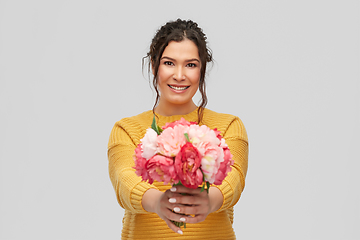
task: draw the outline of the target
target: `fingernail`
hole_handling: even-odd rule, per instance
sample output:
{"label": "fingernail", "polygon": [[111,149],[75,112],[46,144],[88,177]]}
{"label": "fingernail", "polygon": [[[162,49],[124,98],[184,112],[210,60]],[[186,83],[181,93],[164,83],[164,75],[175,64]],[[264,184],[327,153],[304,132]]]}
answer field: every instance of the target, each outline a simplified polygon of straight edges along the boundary
{"label": "fingernail", "polygon": [[182,222],[185,222],[186,219],[182,217],[183,218],[178,219]]}
{"label": "fingernail", "polygon": [[176,187],[172,187],[170,190],[171,192],[175,192],[176,191]]}
{"label": "fingernail", "polygon": [[179,212],[180,210],[180,208],[179,207],[175,207],[173,210],[176,212]]}
{"label": "fingernail", "polygon": [[178,230],[177,233],[182,234],[184,233],[180,230]]}
{"label": "fingernail", "polygon": [[175,203],[176,201],[176,199],[172,198],[170,198],[169,201],[171,203]]}

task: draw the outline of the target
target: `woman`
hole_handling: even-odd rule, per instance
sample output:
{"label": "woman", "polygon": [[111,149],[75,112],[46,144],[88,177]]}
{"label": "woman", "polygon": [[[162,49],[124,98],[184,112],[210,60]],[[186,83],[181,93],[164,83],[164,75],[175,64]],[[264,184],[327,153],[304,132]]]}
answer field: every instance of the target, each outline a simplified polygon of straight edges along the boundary
{"label": "woman", "polygon": [[[153,85],[156,91],[157,95],[153,109],[132,117],[122,119],[116,123],[111,133],[108,146],[109,168],[110,177],[119,203],[125,210],[123,221],[122,239],[236,239],[232,226],[233,220],[233,207],[239,199],[244,187],[247,169],[248,143],[245,129],[240,119],[233,115],[217,113],[205,108],[207,101],[205,90],[205,76],[207,63],[212,61],[212,56],[207,46],[205,35],[195,22],[189,20],[185,21],[179,19],[167,23],[158,30],[152,41],[148,55],[150,68],[153,74]],[[217,128],[225,139],[233,156],[234,164],[231,171],[220,186],[211,186],[208,194],[197,189],[192,189],[181,186],[172,187],[158,182],[151,184],[142,181],[135,173],[133,156],[134,150],[152,123],[153,115],[156,114],[158,126],[163,126],[168,122],[178,120],[182,117],[189,121],[197,121],[200,125],[204,124],[212,129]],[[192,99],[199,88],[202,98],[200,105],[196,106]],[[172,221],[185,222],[187,227],[183,229],[174,225]]]}

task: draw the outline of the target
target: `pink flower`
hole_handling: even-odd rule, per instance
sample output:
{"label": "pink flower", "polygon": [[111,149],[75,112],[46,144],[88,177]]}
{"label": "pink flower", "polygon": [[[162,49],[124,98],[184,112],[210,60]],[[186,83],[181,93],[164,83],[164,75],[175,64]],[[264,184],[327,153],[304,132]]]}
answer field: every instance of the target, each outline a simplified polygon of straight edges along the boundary
{"label": "pink flower", "polygon": [[164,184],[172,183],[174,182],[178,182],[178,180],[175,169],[174,164],[174,160],[171,158],[160,155],[154,155],[146,164],[146,168],[150,177],[149,179],[149,183],[152,184],[154,179],[155,180],[159,182],[164,182]]}
{"label": "pink flower", "polygon": [[158,136],[157,140],[160,154],[170,157],[174,157],[177,155],[181,148],[186,142],[186,140],[184,134],[187,130],[188,126],[178,125],[177,125],[172,128],[171,127],[167,128]]}
{"label": "pink flower", "polygon": [[202,147],[199,145],[205,145],[209,144],[218,146],[220,144],[220,140],[217,137],[215,132],[205,125],[200,126],[198,125],[191,125],[189,128],[188,132],[191,144],[192,143],[196,147],[197,147],[202,154],[204,149],[199,149]]}
{"label": "pink flower", "polygon": [[198,124],[195,122],[191,122],[187,121],[183,118],[181,118],[181,119],[170,123],[166,123],[166,125],[161,128],[163,129],[166,130],[164,129],[171,127],[169,128],[174,128],[174,126],[178,125],[189,126],[194,124]]}
{"label": "pink flower", "polygon": [[200,169],[201,160],[201,156],[197,150],[190,142],[186,142],[186,143],[181,149],[177,156],[175,158],[175,169],[182,184],[186,187],[195,189],[202,184],[203,175]]}
{"label": "pink flower", "polygon": [[146,165],[147,159],[143,158],[142,155],[142,145],[141,143],[136,147],[135,151],[135,155],[133,156],[135,163],[135,167],[133,168],[137,171],[134,172],[138,175],[136,176],[141,176],[143,181],[151,180],[150,179],[150,177],[146,168]]}
{"label": "pink flower", "polygon": [[158,136],[156,132],[152,129],[150,128],[146,130],[146,133],[144,137],[140,140],[142,144],[142,157],[149,159],[155,155],[158,151],[158,145],[157,140]]}
{"label": "pink flower", "polygon": [[224,138],[221,138],[220,141],[220,145],[219,146],[224,149],[228,148],[228,145],[226,143]]}
{"label": "pink flower", "polygon": [[221,162],[224,161],[224,154],[223,149],[218,146],[217,146],[209,144],[206,146],[204,154],[201,160],[201,168],[203,172],[205,179],[205,181],[207,181],[212,184],[215,181],[215,177],[218,171]]}
{"label": "pink flower", "polygon": [[216,129],[218,128],[213,129],[213,130],[215,133],[217,138],[220,140],[222,139],[221,132]]}
{"label": "pink flower", "polygon": [[217,174],[215,175],[215,179],[214,184],[217,185],[221,185],[223,180],[224,180],[228,173],[232,170],[231,165],[235,164],[234,163],[234,161],[232,159],[232,155],[229,149],[230,148],[225,148],[224,151],[224,161],[221,162]]}
{"label": "pink flower", "polygon": [[[205,125],[200,126],[193,122],[189,122],[182,118],[179,120],[165,125],[161,134],[159,135],[151,128],[147,129],[145,136],[141,139],[141,143],[136,147],[134,156],[135,166],[134,168],[137,175],[142,177],[142,181],[147,181],[151,184],[155,181],[173,184],[180,182],[186,187],[195,189],[205,181],[211,184],[220,185],[224,179],[231,170],[231,166],[234,162],[228,146],[217,129],[211,129]],[[186,132],[190,142],[188,142],[184,135]]]}

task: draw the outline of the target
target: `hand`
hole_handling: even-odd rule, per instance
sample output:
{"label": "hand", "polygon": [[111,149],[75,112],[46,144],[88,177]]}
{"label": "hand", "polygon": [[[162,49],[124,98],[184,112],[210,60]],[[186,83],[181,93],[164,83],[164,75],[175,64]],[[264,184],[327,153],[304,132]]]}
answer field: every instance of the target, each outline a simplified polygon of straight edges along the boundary
{"label": "hand", "polygon": [[190,223],[198,223],[204,221],[209,213],[211,213],[213,209],[211,205],[210,197],[206,190],[201,192],[201,188],[193,189],[185,187],[180,185],[170,189],[170,195],[169,202],[171,203],[170,208],[174,211],[182,216],[183,222]]}
{"label": "hand", "polygon": [[148,189],[144,194],[142,199],[142,203],[143,207],[146,211],[156,213],[159,217],[165,221],[169,228],[175,232],[176,233],[182,234],[183,233],[181,229],[182,228],[177,227],[172,221],[180,222],[185,220],[183,215],[178,214],[173,212],[172,210],[173,208],[172,203],[169,202],[169,198],[172,196],[172,192],[169,190],[162,192],[155,189]]}
{"label": "hand", "polygon": [[205,191],[201,192],[200,188],[196,189],[192,189],[181,186],[176,186],[164,192],[161,192],[155,189],[148,189],[143,196],[142,203],[145,210],[147,211],[156,213],[160,218],[164,220],[167,224],[174,232],[182,234],[182,230],[170,221],[173,221],[189,223],[198,223],[204,221],[209,213],[213,212],[219,209],[223,202],[223,196],[220,190],[214,186],[210,188],[209,194]]}

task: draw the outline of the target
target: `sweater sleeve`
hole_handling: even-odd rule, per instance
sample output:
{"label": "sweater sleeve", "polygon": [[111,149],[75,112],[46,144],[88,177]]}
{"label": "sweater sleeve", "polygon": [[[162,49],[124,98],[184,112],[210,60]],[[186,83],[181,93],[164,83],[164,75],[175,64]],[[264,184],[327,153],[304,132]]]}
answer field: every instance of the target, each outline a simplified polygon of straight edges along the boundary
{"label": "sweater sleeve", "polygon": [[237,116],[229,125],[225,131],[223,136],[233,156],[234,164],[231,171],[226,178],[225,178],[220,186],[215,186],[220,189],[224,197],[223,204],[217,212],[233,207],[236,204],[240,197],[245,185],[245,179],[247,171],[248,163],[248,141],[246,131],[244,126],[240,119]]}
{"label": "sweater sleeve", "polygon": [[142,179],[135,174],[133,155],[136,147],[135,144],[127,132],[123,129],[119,123],[116,123],[111,132],[109,140],[108,149],[109,170],[110,178],[114,188],[117,199],[121,207],[135,213],[149,213],[143,209],[141,201],[143,195],[148,189],[156,187],[146,182],[143,182]]}

